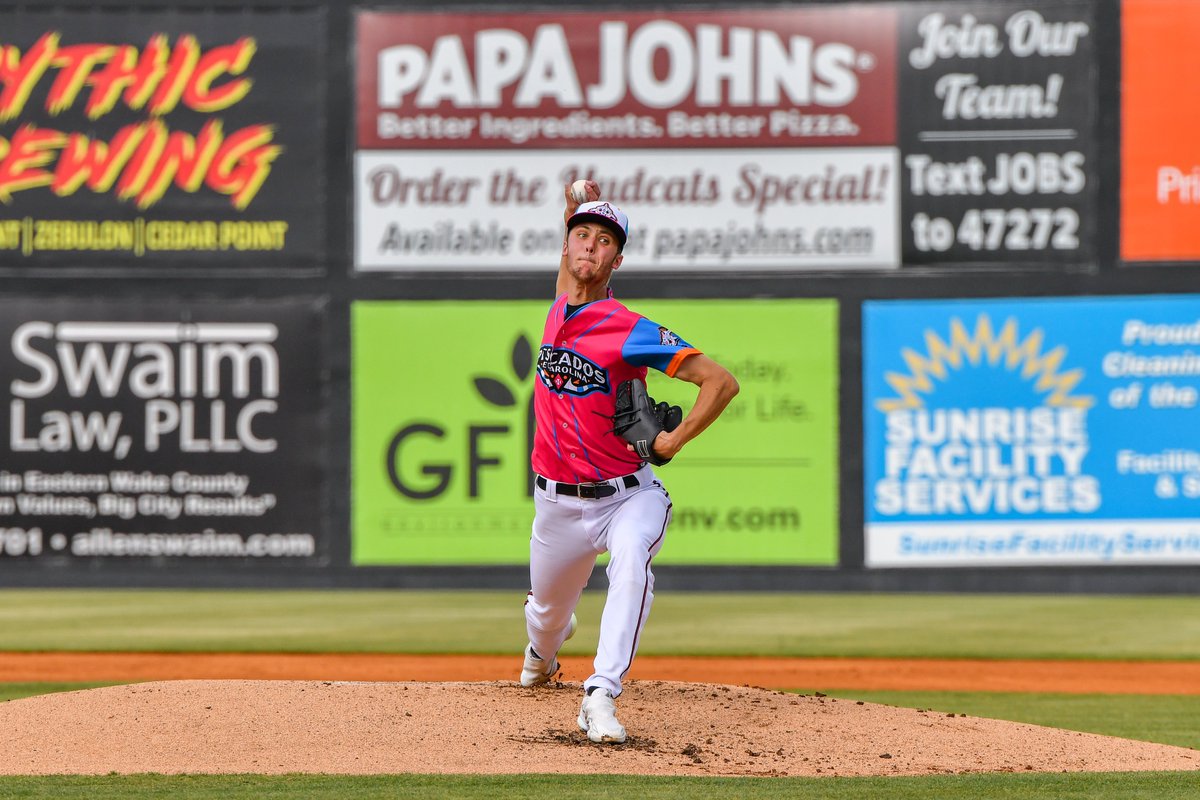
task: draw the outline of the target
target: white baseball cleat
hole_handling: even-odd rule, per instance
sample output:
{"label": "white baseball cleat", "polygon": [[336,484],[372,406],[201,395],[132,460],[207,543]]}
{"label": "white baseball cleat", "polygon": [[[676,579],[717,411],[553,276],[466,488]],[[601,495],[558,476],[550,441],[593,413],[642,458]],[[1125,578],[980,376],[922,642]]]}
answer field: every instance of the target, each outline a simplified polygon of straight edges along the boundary
{"label": "white baseball cleat", "polygon": [[[534,656],[531,642],[524,650],[525,657],[520,679],[520,685],[524,687],[532,687],[548,683],[559,670],[559,663],[555,657],[548,661]],[[570,639],[577,630],[577,619],[573,612],[570,619],[566,640]]]}
{"label": "white baseball cleat", "polygon": [[615,704],[612,696],[607,689],[597,689],[584,697],[577,722],[581,730],[585,731],[589,739],[595,743],[623,743],[626,739],[626,730],[617,719],[615,715]]}

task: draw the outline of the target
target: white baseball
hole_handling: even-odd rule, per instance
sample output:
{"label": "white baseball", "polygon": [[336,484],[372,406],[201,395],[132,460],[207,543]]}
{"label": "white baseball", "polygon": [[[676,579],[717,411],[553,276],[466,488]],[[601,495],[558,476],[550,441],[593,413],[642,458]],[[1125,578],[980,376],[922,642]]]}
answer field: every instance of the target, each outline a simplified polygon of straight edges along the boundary
{"label": "white baseball", "polygon": [[573,182],[571,186],[571,192],[574,199],[579,203],[584,203],[588,201],[587,184],[586,179],[580,179]]}

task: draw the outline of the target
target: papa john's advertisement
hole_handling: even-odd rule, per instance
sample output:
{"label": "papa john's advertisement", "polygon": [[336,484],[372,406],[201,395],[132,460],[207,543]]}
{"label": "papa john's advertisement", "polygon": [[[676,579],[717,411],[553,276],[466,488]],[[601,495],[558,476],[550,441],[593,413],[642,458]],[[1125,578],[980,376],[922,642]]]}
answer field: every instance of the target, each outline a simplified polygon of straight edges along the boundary
{"label": "papa john's advertisement", "polygon": [[354,268],[364,271],[539,269],[556,262],[561,244],[562,187],[581,177],[598,181],[604,198],[620,205],[632,217],[628,252],[655,270],[838,269],[899,267],[899,164],[896,143],[896,5],[876,4],[829,7],[655,11],[420,12],[360,10],[355,15],[356,122]]}
{"label": "papa john's advertisement", "polygon": [[866,562],[869,567],[1027,565],[1200,564],[1200,298],[1187,295],[1056,299],[867,302],[864,306],[864,371]]}

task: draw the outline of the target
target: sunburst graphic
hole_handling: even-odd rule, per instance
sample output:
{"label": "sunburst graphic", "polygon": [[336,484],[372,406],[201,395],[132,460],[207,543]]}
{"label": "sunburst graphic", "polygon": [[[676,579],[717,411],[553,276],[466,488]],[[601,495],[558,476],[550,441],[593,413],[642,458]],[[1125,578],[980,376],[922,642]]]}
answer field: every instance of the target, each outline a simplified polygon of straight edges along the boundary
{"label": "sunburst graphic", "polygon": [[945,381],[951,371],[986,363],[993,368],[1001,364],[1011,373],[1019,370],[1021,379],[1033,382],[1033,390],[1046,395],[1045,404],[1049,406],[1088,409],[1096,402],[1092,396],[1070,394],[1084,376],[1082,368],[1059,372],[1068,352],[1066,346],[1059,346],[1043,353],[1044,332],[1036,327],[1021,341],[1017,321],[1009,317],[997,334],[988,315],[979,314],[974,332],[970,332],[959,318],[951,318],[949,341],[945,341],[933,330],[925,330],[926,352],[922,354],[911,348],[903,348],[901,355],[908,369],[908,373],[888,372],[883,378],[898,396],[877,400],[876,407],[883,412],[920,408],[926,403],[923,395],[931,394],[935,388],[934,379]]}

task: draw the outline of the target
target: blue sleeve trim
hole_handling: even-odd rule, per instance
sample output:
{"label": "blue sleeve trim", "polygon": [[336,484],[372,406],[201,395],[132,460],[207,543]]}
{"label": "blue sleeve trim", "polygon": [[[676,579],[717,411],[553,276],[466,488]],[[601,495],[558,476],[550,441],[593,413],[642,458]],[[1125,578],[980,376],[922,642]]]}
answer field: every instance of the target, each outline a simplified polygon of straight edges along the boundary
{"label": "blue sleeve trim", "polygon": [[666,328],[641,317],[631,330],[622,347],[622,358],[628,363],[635,366],[652,368],[667,373],[676,355],[682,351],[695,349],[687,342]]}

